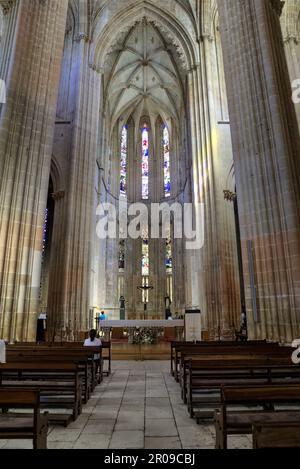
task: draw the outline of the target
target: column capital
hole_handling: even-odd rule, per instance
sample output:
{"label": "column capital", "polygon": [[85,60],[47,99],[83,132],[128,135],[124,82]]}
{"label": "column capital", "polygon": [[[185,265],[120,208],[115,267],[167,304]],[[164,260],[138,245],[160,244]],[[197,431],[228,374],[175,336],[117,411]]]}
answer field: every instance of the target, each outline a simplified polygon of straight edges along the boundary
{"label": "column capital", "polygon": [[2,7],[4,15],[8,14],[11,8],[14,6],[15,0],[0,0],[0,6]]}
{"label": "column capital", "polygon": [[286,1],[278,0],[269,0],[270,4],[273,9],[278,15],[280,17],[282,13],[285,2]]}
{"label": "column capital", "polygon": [[82,41],[87,42],[89,42],[89,37],[86,33],[82,32],[80,33],[76,36],[74,40],[79,43]]}
{"label": "column capital", "polygon": [[54,201],[58,201],[64,198],[65,196],[65,191],[58,191],[54,193],[53,192],[52,197]]}
{"label": "column capital", "polygon": [[286,44],[291,43],[295,43],[297,46],[299,43],[299,39],[296,35],[292,34],[290,34],[286,36],[283,39],[284,43]]}
{"label": "column capital", "polygon": [[104,73],[104,68],[94,63],[90,63],[89,65],[90,69],[91,69],[97,73],[101,75],[105,74]]}
{"label": "column capital", "polygon": [[215,40],[213,36],[208,32],[207,32],[203,34],[198,37],[198,43],[202,43],[206,41],[211,42],[209,43],[213,43]]}

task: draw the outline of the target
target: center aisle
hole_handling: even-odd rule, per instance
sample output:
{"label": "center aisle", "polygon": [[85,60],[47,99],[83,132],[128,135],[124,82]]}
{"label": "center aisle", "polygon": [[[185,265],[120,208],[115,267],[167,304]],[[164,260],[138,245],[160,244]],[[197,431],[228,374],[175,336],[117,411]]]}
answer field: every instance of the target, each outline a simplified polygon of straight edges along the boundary
{"label": "center aisle", "polygon": [[[96,391],[95,395],[84,409],[84,413],[77,422],[65,429],[54,429],[48,437],[48,444],[49,448],[71,447],[75,448],[134,449],[176,449],[202,447],[213,448],[214,442],[212,433],[213,426],[202,428],[190,419],[180,397],[180,389],[178,385],[170,375],[169,368],[169,362],[159,361],[129,362],[123,361],[112,362],[113,372]],[[63,439],[67,435],[69,443]]]}

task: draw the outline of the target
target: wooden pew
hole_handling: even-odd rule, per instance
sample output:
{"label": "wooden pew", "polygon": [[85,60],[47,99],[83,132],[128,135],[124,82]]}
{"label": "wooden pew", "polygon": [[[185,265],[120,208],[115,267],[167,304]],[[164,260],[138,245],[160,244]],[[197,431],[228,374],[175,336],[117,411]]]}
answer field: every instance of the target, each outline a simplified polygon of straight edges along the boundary
{"label": "wooden pew", "polygon": [[[178,341],[172,341],[170,347],[171,351],[170,355],[170,359],[171,375],[175,377],[175,372],[178,361],[179,349],[183,347],[188,347],[193,348],[197,345],[200,345],[201,347],[224,346],[237,345],[236,341],[198,341],[194,342]],[[268,343],[264,340],[260,341],[247,341],[243,344],[247,346],[252,345],[264,345]],[[175,352],[177,348],[177,353]],[[242,344],[237,344],[240,345]]]}
{"label": "wooden pew", "polygon": [[254,424],[252,429],[253,437],[253,448],[256,449],[293,448],[300,448],[300,423],[294,423],[284,422],[282,423],[258,423]]}
{"label": "wooden pew", "polygon": [[17,387],[30,389],[35,388],[40,391],[40,407],[48,409],[71,409],[73,414],[65,414],[49,413],[49,420],[53,422],[62,423],[67,427],[71,420],[75,421],[82,411],[82,383],[79,374],[79,370],[77,365],[73,363],[57,362],[47,362],[43,363],[35,361],[33,362],[23,362],[0,364],[0,389],[18,388]]}
{"label": "wooden pew", "polygon": [[[21,346],[17,345],[7,347],[7,358],[8,362],[28,359],[31,361],[36,358],[38,360],[75,362],[82,368],[81,372],[83,380],[84,402],[87,402],[96,385],[102,383],[103,375],[102,347],[83,347],[81,343],[80,347],[75,346],[71,347],[42,346],[38,345],[28,346]],[[98,377],[96,376],[94,358],[95,353],[96,354],[100,355]]]}
{"label": "wooden pew", "polygon": [[[260,385],[258,386],[238,386],[222,387],[221,394],[221,409],[216,411],[215,416],[216,440],[216,449],[227,449],[227,441],[228,435],[252,434],[253,425],[258,424],[271,423],[276,426],[281,423],[295,423],[300,424],[300,385]],[[299,404],[299,410],[291,410],[283,409],[283,406],[288,406],[292,404]],[[280,406],[279,410],[273,410],[275,405]],[[240,406],[247,407],[247,410],[240,410]],[[249,405],[252,407],[250,411]]]}
{"label": "wooden pew", "polygon": [[243,361],[229,360],[221,365],[218,361],[198,364],[199,363],[190,362],[187,398],[188,411],[191,417],[196,417],[198,422],[204,418],[209,418],[213,417],[213,412],[206,409],[211,407],[215,409],[221,405],[221,396],[220,394],[222,385],[230,385],[277,384],[300,384],[300,367],[287,361],[275,360],[263,358]]}
{"label": "wooden pew", "polygon": [[[109,341],[105,341],[101,339],[102,343],[102,358],[104,363],[107,363],[106,369],[103,369],[103,373],[107,375],[108,377],[111,373],[111,359],[112,361],[111,352],[111,342]],[[60,342],[52,344],[51,343],[43,344],[41,345],[46,345],[49,347],[54,347],[52,346],[59,347],[59,346],[66,347],[71,347],[69,348],[76,347],[83,347],[83,342],[65,342],[59,343]]]}
{"label": "wooden pew", "polygon": [[175,376],[176,363],[176,348],[186,345],[186,346],[191,345],[199,344],[201,342],[189,342],[175,341],[171,341],[170,346],[170,363],[171,375],[174,376]]}
{"label": "wooden pew", "polygon": [[[111,341],[105,341],[101,338],[102,346],[102,358],[104,363],[108,362],[107,363],[105,370],[103,366],[103,373],[107,375],[108,377],[111,373]],[[64,342],[60,345],[67,347],[81,346],[82,348],[83,344],[82,342]],[[59,343],[58,343],[54,345],[59,345]]]}
{"label": "wooden pew", "polygon": [[27,414],[26,417],[22,415],[20,416],[16,415],[12,416],[6,413],[0,414],[0,439],[32,439],[34,449],[47,449],[48,417],[48,413],[40,414],[40,396],[39,392],[35,390],[17,389],[9,389],[9,390],[0,388],[0,407],[5,409],[9,408],[25,410],[32,410],[33,414]]}
{"label": "wooden pew", "polygon": [[176,381],[179,382],[182,362],[184,357],[188,356],[199,355],[217,354],[221,355],[226,354],[239,354],[237,353],[245,354],[250,352],[263,353],[271,350],[280,352],[281,347],[277,344],[271,344],[256,342],[239,343],[235,342],[208,342],[210,343],[188,344],[187,346],[183,345],[175,347],[175,354],[174,373]]}
{"label": "wooden pew", "polygon": [[[264,358],[281,360],[281,363],[291,363],[291,357],[293,350],[290,348],[278,347],[270,348],[251,346],[245,348],[235,347],[222,348],[221,353],[219,348],[215,349],[207,349],[202,353],[193,353],[182,351],[180,359],[179,374],[178,380],[181,386],[182,397],[185,403],[187,398],[187,379],[188,369],[187,369],[191,362],[197,362],[200,367],[201,362],[206,363],[210,361],[213,362],[217,361],[220,363],[225,363],[225,361],[236,361],[262,359]],[[196,373],[196,364],[194,368],[195,368],[194,372]]]}

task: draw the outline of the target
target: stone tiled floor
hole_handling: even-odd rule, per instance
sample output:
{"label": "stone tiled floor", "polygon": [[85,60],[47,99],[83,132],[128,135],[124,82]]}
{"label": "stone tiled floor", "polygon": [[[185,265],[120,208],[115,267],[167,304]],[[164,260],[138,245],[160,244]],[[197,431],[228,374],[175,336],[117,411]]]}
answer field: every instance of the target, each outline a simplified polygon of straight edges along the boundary
{"label": "stone tiled floor", "polygon": [[[118,361],[113,363],[113,373],[96,390],[93,397],[85,407],[81,416],[66,429],[62,427],[54,427],[49,430],[48,443],[49,449],[156,449],[214,449],[214,425],[198,425],[189,417],[185,405],[181,402],[179,386],[170,375],[169,368],[169,362],[159,361],[133,362],[124,362]],[[229,438],[229,448],[251,448],[251,440],[249,436]],[[31,441],[0,441],[0,448],[32,448]]]}

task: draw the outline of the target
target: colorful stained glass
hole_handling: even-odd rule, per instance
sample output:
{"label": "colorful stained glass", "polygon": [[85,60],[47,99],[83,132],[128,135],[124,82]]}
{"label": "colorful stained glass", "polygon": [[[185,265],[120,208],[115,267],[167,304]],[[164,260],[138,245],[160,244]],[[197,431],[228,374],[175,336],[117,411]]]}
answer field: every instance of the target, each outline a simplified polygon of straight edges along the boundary
{"label": "colorful stained glass", "polygon": [[122,130],[121,145],[121,151],[120,172],[120,193],[125,196],[127,191],[127,164],[128,142],[128,130],[127,126],[124,126]]}
{"label": "colorful stained glass", "polygon": [[121,240],[119,244],[119,270],[124,270],[125,268],[125,240]]}
{"label": "colorful stained glass", "polygon": [[143,239],[142,244],[142,276],[145,277],[149,276],[150,271],[149,262],[149,243],[148,239]]}
{"label": "colorful stained glass", "polygon": [[142,198],[146,201],[149,197],[149,131],[146,124],[145,123],[142,133]]}
{"label": "colorful stained glass", "polygon": [[170,197],[171,193],[171,184],[170,163],[170,145],[169,132],[166,126],[164,126],[163,133],[163,137],[164,159],[164,189],[165,197]]}
{"label": "colorful stained glass", "polygon": [[[145,303],[149,303],[149,290],[145,289],[142,292],[142,302]],[[143,277],[142,279],[142,283],[143,287],[148,287],[149,285],[149,277]]]}
{"label": "colorful stained glass", "polygon": [[42,251],[43,255],[45,254],[47,241],[47,236],[48,220],[49,212],[48,208],[46,208],[45,215],[44,225],[43,234],[43,240]]}
{"label": "colorful stained glass", "polygon": [[173,265],[172,250],[172,241],[169,237],[166,241],[166,268],[167,274],[171,274],[173,269]]}

